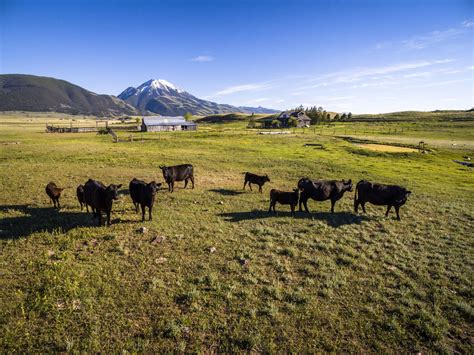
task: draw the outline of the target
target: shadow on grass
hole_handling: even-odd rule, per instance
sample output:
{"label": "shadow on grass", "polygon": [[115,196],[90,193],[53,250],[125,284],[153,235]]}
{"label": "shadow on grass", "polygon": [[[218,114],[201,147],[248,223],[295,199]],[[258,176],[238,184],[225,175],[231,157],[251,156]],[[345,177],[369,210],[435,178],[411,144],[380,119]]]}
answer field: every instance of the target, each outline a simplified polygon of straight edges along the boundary
{"label": "shadow on grass", "polygon": [[239,191],[227,189],[211,189],[208,191],[218,193],[222,195],[229,196],[234,196],[239,195],[244,193],[243,191]]}
{"label": "shadow on grass", "polygon": [[290,211],[278,211],[276,213],[258,210],[252,210],[254,211],[222,213],[218,215],[222,217],[227,221],[232,222],[238,222],[248,220],[252,220],[276,217],[290,217],[298,219],[303,219],[326,220],[329,225],[335,228],[339,227],[343,225],[358,224],[365,220],[370,220],[367,216],[354,214],[349,212],[334,212],[336,213],[324,212],[309,213],[303,212],[295,212],[295,216],[292,216]]}
{"label": "shadow on grass", "polygon": [[86,226],[97,226],[97,220],[92,218],[92,214],[84,212],[73,212],[61,210],[59,211],[51,207],[30,207],[27,205],[4,205],[0,207],[0,211],[4,212],[10,210],[18,211],[25,215],[8,217],[0,219],[0,239],[14,239],[27,236],[36,232],[52,232],[55,230],[60,230],[66,232],[77,227]]}

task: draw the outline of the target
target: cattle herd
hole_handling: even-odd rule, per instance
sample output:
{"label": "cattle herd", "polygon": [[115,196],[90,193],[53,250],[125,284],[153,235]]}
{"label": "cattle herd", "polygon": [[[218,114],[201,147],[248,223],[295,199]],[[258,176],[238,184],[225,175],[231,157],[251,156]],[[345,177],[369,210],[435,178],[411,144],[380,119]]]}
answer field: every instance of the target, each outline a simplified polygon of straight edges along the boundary
{"label": "cattle herd", "polygon": [[[319,201],[331,200],[331,213],[333,213],[336,202],[342,198],[345,192],[353,190],[352,180],[312,180],[308,178],[301,178],[297,184],[297,188],[289,192],[272,189],[270,193],[270,203],[269,212],[276,212],[275,207],[277,203],[290,206],[291,214],[294,215],[295,209],[299,203],[299,211],[302,212],[302,205],[308,213],[307,202],[309,198]],[[406,202],[411,192],[403,187],[395,185],[387,185],[361,180],[356,184],[354,200],[354,210],[357,214],[359,205],[366,214],[365,205],[368,202],[375,205],[382,205],[387,206],[386,217],[394,206],[398,221],[400,219],[399,210]],[[85,205],[87,213],[90,207],[94,218],[98,218],[99,227],[102,223],[102,212],[107,216],[106,224],[110,226],[110,217],[112,209],[113,201],[118,199],[118,192],[122,185],[111,184],[107,187],[99,181],[90,179],[83,185],[79,185],[76,190],[77,198],[82,210]],[[142,221],[145,221],[145,212],[148,207],[149,220],[152,220],[152,212],[156,193],[163,184],[153,181],[149,183],[133,178],[129,184],[129,191],[136,213],[141,207]],[[192,164],[185,164],[174,166],[160,166],[165,181],[168,185],[169,192],[173,192],[175,181],[185,181],[184,189],[190,180],[194,190],[194,170]],[[261,176],[248,172],[244,172],[244,191],[247,183],[252,191],[252,184],[259,185],[259,192],[262,192],[262,187],[266,182],[270,182],[268,175]],[[59,199],[64,188],[59,188],[53,181],[46,185],[46,192],[56,209],[60,209]]]}

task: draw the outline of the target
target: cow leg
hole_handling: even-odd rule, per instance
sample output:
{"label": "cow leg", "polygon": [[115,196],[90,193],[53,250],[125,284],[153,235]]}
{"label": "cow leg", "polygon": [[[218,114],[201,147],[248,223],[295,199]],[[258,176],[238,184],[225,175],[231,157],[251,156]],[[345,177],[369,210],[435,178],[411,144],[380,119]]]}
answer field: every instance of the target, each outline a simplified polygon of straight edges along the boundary
{"label": "cow leg", "polygon": [[58,211],[60,208],[59,198],[56,198],[57,206]]}
{"label": "cow leg", "polygon": [[305,198],[304,204],[305,210],[308,214],[309,212],[307,205],[308,198],[306,200]]}
{"label": "cow leg", "polygon": [[184,188],[185,190],[188,184],[188,179],[185,179],[185,183]]}
{"label": "cow leg", "polygon": [[249,182],[249,186],[251,191],[253,191],[252,188],[251,182]]}
{"label": "cow leg", "polygon": [[152,218],[152,210],[153,206],[149,206],[149,219],[151,222]]}
{"label": "cow leg", "polygon": [[336,201],[337,200],[331,199],[331,213],[334,213],[334,209]]}
{"label": "cow leg", "polygon": [[361,203],[362,209],[365,214],[367,213],[365,207],[365,202],[363,203]]}
{"label": "cow leg", "polygon": [[145,205],[143,204],[141,204],[142,218],[142,222],[146,221],[145,220]]}
{"label": "cow leg", "polygon": [[358,213],[359,202],[360,201],[356,200],[354,202],[354,209],[355,213]]}
{"label": "cow leg", "polygon": [[272,211],[272,201],[270,201],[269,210],[270,214]]}
{"label": "cow leg", "polygon": [[84,203],[86,208],[87,214],[89,212],[88,205],[85,203]]}
{"label": "cow leg", "polygon": [[96,210],[98,211],[96,213],[98,216],[98,225],[101,226],[102,226],[102,216],[101,211]]}
{"label": "cow leg", "polygon": [[395,206],[396,216],[397,214],[397,220],[400,221],[401,219],[400,220],[399,210],[400,206]]}
{"label": "cow leg", "polygon": [[107,225],[109,226],[111,225],[110,218],[111,211],[109,211],[111,210],[107,211]]}
{"label": "cow leg", "polygon": [[262,185],[259,185],[259,192],[262,193]]}
{"label": "cow leg", "polygon": [[388,217],[390,210],[392,206],[390,205],[388,205],[387,208],[385,215],[385,217]]}
{"label": "cow leg", "polygon": [[294,216],[295,212],[295,205],[291,204],[293,205],[290,205],[291,211],[291,215]]}
{"label": "cow leg", "polygon": [[244,183],[243,189],[244,191],[247,183],[247,180],[245,180]]}
{"label": "cow leg", "polygon": [[195,177],[191,176],[190,179],[192,183],[192,189],[194,189],[195,185],[194,178]]}

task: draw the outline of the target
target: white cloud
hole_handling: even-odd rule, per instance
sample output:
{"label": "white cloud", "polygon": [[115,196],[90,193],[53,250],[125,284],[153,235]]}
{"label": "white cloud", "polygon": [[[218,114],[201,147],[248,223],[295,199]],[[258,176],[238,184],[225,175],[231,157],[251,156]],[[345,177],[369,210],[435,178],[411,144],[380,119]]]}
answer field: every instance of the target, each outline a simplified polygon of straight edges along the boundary
{"label": "white cloud", "polygon": [[212,56],[206,55],[199,55],[199,56],[192,58],[191,61],[198,62],[208,62],[213,61],[216,59]]}
{"label": "white cloud", "polygon": [[423,49],[437,43],[452,39],[458,36],[464,32],[463,30],[456,28],[451,28],[446,30],[440,31],[434,31],[426,35],[415,36],[410,39],[402,41],[403,47],[410,49]]}

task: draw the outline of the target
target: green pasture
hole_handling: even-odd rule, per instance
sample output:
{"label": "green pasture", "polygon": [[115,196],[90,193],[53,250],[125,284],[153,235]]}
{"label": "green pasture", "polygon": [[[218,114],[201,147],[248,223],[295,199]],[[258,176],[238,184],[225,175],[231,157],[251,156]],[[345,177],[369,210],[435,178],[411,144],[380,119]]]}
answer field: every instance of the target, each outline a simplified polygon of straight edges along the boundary
{"label": "green pasture", "polygon": [[[0,349],[4,352],[157,352],[170,351],[203,352],[473,352],[474,293],[473,289],[474,241],[472,237],[474,190],[473,170],[452,162],[474,156],[474,122],[377,122],[343,123],[293,130],[283,135],[261,135],[259,130],[247,130],[245,120],[219,124],[200,124],[198,132],[119,133],[119,143],[112,142],[111,136],[92,133],[44,134],[45,122],[70,124],[60,116],[14,114],[0,116]],[[336,205],[336,214],[329,214],[330,202],[309,201],[310,214],[298,213],[292,218],[288,206],[277,205],[278,215],[268,213],[270,188],[290,191],[304,175],[313,178],[367,180],[406,186],[413,192],[398,221],[393,213],[385,219],[383,207],[368,205],[368,215],[353,213],[353,193],[347,193]],[[180,182],[172,195],[164,188],[157,194],[153,221],[140,222],[141,215],[135,213],[127,189],[132,177],[163,182],[159,165],[190,163],[195,167],[196,188],[183,190]],[[111,227],[98,227],[90,215],[81,210],[75,196],[75,187],[92,177],[106,183],[123,184],[120,199],[114,204]],[[392,153],[368,151],[353,144],[348,138],[411,146],[426,141],[429,153]],[[242,190],[245,171],[270,175],[271,182],[264,186],[264,194]],[[65,188],[60,212],[53,209],[43,189],[50,180]],[[82,118],[73,124],[88,124],[90,118]]]}

